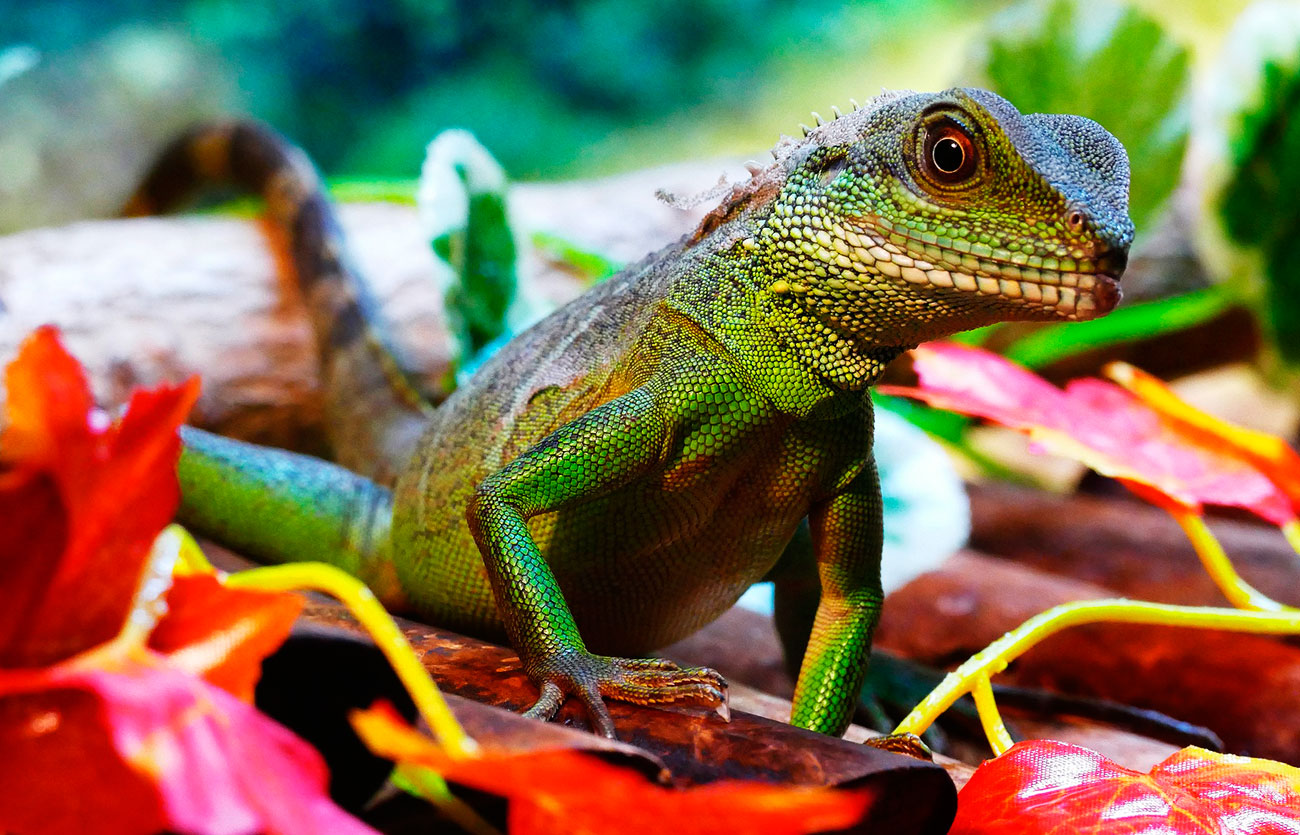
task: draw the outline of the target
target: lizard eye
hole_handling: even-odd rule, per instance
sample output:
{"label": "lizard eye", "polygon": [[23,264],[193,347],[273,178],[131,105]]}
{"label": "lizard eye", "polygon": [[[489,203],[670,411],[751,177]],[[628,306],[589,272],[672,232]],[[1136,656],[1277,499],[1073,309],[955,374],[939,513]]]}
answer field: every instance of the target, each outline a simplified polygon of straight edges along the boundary
{"label": "lizard eye", "polygon": [[925,172],[937,182],[948,185],[957,184],[971,177],[976,172],[977,162],[975,146],[970,136],[953,122],[943,122],[926,131],[921,160]]}

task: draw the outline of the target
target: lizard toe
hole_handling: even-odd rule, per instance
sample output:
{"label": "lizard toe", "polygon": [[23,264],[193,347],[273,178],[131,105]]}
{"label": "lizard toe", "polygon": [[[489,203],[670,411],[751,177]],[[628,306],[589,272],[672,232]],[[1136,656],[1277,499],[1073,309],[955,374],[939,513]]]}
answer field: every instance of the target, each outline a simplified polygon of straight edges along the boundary
{"label": "lizard toe", "polygon": [[623,680],[629,683],[655,687],[669,685],[694,683],[703,684],[710,684],[725,691],[727,685],[725,679],[714,669],[703,667],[693,667],[685,668],[675,667],[671,669],[652,669],[646,670],[634,669],[626,672]]}
{"label": "lizard toe", "polygon": [[562,705],[564,698],[564,691],[559,685],[552,681],[546,681],[542,683],[539,699],[529,708],[521,714],[526,717],[539,719],[543,721],[550,721]]}
{"label": "lizard toe", "polygon": [[583,704],[593,727],[593,733],[615,741],[617,737],[613,720],[597,686],[593,684],[583,684],[575,691],[575,695]]}
{"label": "lizard toe", "polygon": [[567,696],[576,697],[584,706],[595,732],[608,738],[615,738],[614,723],[603,699],[613,699],[640,705],[690,704],[712,708],[727,720],[729,716],[726,680],[713,669],[702,667],[682,667],[674,662],[661,659],[621,658],[593,655],[586,653],[570,653],[538,663],[530,673],[539,684],[541,691],[537,702],[523,714],[546,721],[553,718]]}
{"label": "lizard toe", "polygon": [[603,683],[600,691],[607,697],[642,705],[691,704],[714,708],[725,719],[729,719],[727,681],[718,673],[708,667],[668,669],[637,669],[626,671],[620,679]]}

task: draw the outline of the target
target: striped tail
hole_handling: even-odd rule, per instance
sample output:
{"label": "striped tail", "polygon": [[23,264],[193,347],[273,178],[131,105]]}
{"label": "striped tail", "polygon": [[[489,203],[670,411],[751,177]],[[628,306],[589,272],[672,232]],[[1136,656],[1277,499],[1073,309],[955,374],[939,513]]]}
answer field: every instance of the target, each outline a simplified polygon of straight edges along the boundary
{"label": "striped tail", "polygon": [[267,127],[249,120],[199,124],[167,145],[123,210],[126,216],[139,216],[172,211],[206,185],[232,185],[263,196],[275,240],[285,242],[312,320],[325,387],[327,428],[338,462],[381,483],[391,483],[409,457],[432,406],[404,371],[379,324],[378,309],[366,283],[349,258],[339,223],[315,169],[303,151]]}

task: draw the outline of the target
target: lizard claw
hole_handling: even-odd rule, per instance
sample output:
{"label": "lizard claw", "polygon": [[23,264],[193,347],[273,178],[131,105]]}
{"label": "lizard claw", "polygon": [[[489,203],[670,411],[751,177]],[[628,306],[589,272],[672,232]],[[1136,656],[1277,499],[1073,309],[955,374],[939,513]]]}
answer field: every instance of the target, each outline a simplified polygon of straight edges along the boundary
{"label": "lizard claw", "polygon": [[870,738],[863,743],[868,746],[908,756],[922,760],[933,761],[933,753],[917,735],[910,733],[899,733]]}
{"label": "lizard claw", "polygon": [[523,714],[530,717],[548,720],[554,717],[566,695],[576,696],[584,705],[597,734],[615,739],[614,723],[603,700],[607,698],[643,705],[691,704],[713,708],[726,722],[730,719],[726,682],[720,674],[709,668],[697,667],[683,668],[673,662],[661,659],[635,659],[599,656],[584,652],[563,655],[542,661],[529,674],[540,683],[541,691],[538,701]]}
{"label": "lizard claw", "polygon": [[562,705],[564,697],[563,691],[555,682],[547,681],[541,685],[541,691],[538,701],[532,706],[523,712],[522,715],[529,718],[536,718],[542,721],[550,721]]}

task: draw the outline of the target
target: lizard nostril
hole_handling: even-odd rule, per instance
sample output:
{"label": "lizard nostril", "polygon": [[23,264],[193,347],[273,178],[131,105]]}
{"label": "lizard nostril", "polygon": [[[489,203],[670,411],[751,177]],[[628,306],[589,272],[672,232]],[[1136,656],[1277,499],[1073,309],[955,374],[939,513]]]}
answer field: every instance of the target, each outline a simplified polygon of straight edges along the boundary
{"label": "lizard nostril", "polygon": [[1067,217],[1067,223],[1071,230],[1075,232],[1079,232],[1083,230],[1086,220],[1085,215],[1080,211],[1076,210],[1069,213]]}

